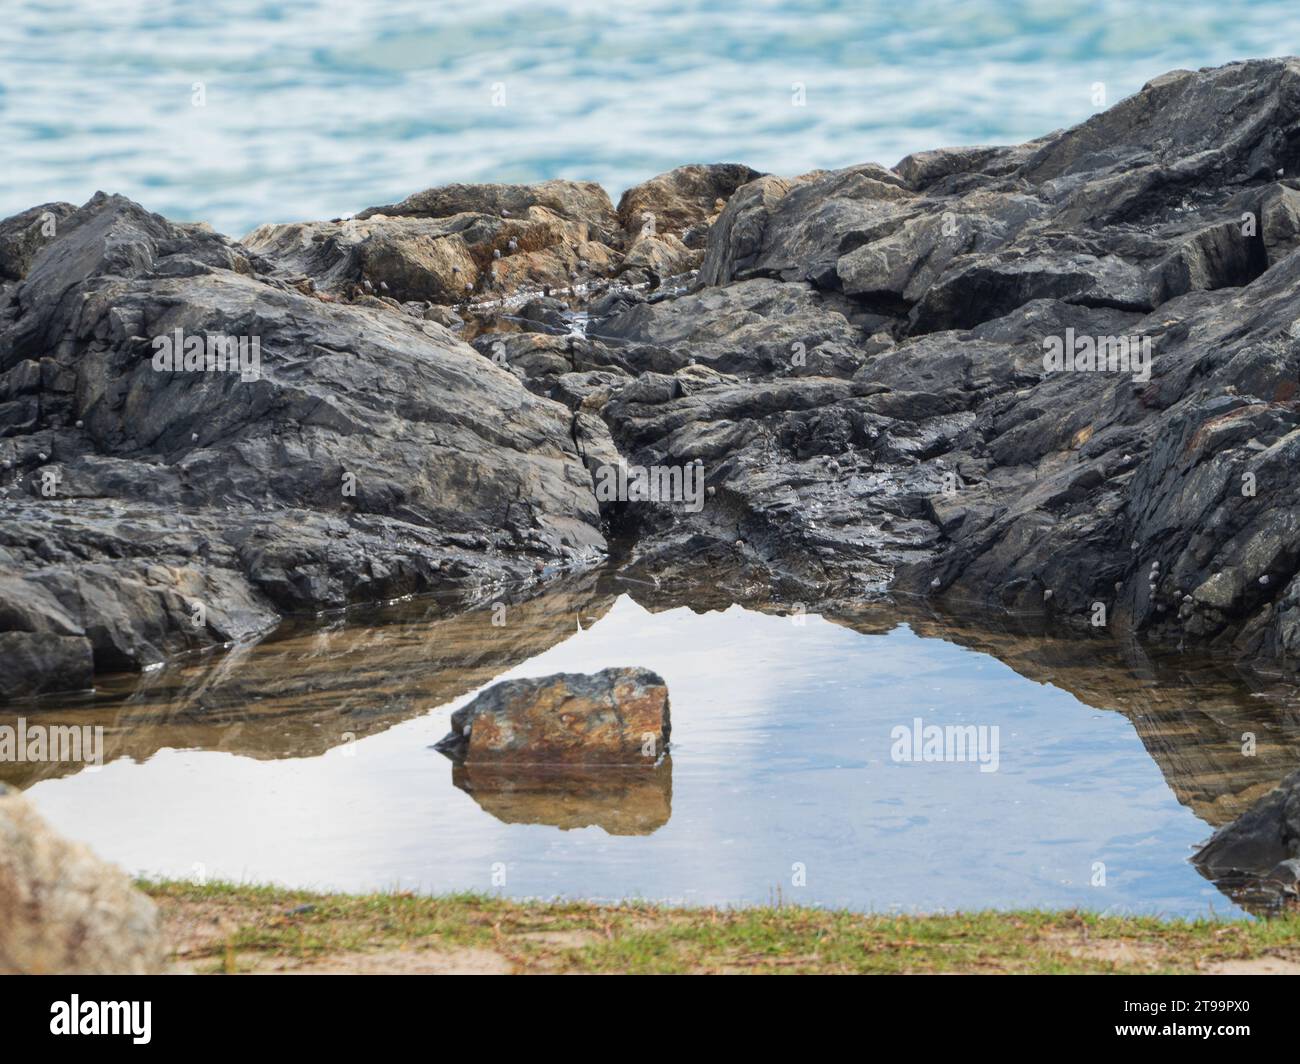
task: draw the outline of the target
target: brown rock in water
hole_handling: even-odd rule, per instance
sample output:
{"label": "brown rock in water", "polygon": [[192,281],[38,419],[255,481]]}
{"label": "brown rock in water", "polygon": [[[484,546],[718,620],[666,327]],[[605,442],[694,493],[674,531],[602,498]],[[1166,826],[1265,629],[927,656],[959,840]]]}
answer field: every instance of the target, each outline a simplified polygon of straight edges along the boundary
{"label": "brown rock in water", "polygon": [[164,954],[158,913],[154,903],[132,885],[126,873],[96,857],[86,846],[68,841],[55,834],[19,793],[0,785],[0,974],[142,974],[160,971]]}
{"label": "brown rock in water", "polygon": [[559,674],[542,678],[507,681],[494,685],[452,715],[452,730],[435,748],[464,763],[645,765],[655,763],[664,752],[671,730],[667,689],[660,675],[643,668],[613,668],[594,674]]}

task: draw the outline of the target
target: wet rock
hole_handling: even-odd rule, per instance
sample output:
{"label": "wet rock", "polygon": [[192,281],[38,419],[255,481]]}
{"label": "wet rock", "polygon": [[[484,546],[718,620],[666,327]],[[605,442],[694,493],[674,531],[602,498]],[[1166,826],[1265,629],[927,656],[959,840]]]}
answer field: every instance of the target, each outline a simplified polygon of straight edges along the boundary
{"label": "wet rock", "polygon": [[164,952],[159,916],[154,903],[134,887],[125,872],[96,858],[86,846],[62,839],[42,821],[22,796],[0,784],[0,974],[143,974],[161,971]]}
{"label": "wet rock", "polygon": [[[84,635],[60,635],[50,632],[0,631],[0,657],[6,662],[0,677],[0,699],[7,700],[22,696],[55,691],[89,690],[93,685],[93,656],[91,639]],[[22,604],[22,599],[10,600],[10,604]]]}
{"label": "wet rock", "polygon": [[593,675],[559,674],[543,678],[506,681],[495,685],[452,714],[450,733],[436,745],[439,750],[469,765],[508,763],[519,765],[576,764],[629,765],[654,765],[665,752],[671,730],[667,689],[659,675],[642,668],[612,668]]}
{"label": "wet rock", "polygon": [[1196,853],[1194,861],[1205,874],[1214,879],[1248,878],[1271,883],[1276,887],[1294,887],[1300,854],[1300,770],[1285,777],[1278,786],[1235,820],[1220,828]]}
{"label": "wet rock", "polygon": [[979,174],[987,175],[1009,169],[1018,149],[1001,146],[964,146],[923,151],[908,155],[893,168],[915,191],[924,191],[941,180],[956,175]]}
{"label": "wet rock", "polygon": [[766,376],[851,376],[863,365],[867,330],[885,319],[863,315],[859,307],[832,294],[821,293],[809,284],[785,284],[767,279],[756,279],[718,287],[708,287],[665,302],[616,305],[612,312],[595,319],[589,332],[600,341],[617,343],[624,363],[636,369],[671,373],[694,360],[724,373]]}
{"label": "wet rock", "polygon": [[705,257],[700,269],[699,282],[705,285],[717,285],[736,278],[743,278],[762,250],[769,219],[782,199],[796,184],[795,180],[767,176],[758,178],[739,189],[731,198],[710,231]]}
{"label": "wet rock", "polygon": [[[756,176],[743,168],[683,168],[628,191],[616,213],[601,190],[575,182],[434,188],[347,221],[258,230],[242,245],[102,199],[67,217],[18,281],[0,288],[0,497],[19,522],[0,522],[4,562],[56,604],[62,627],[39,627],[35,603],[0,599],[1,630],[90,640],[97,668],[160,660],[178,649],[264,631],[286,607],[307,609],[485,579],[527,579],[568,550],[594,557],[615,525],[638,579],[715,580],[735,595],[771,588],[809,600],[891,593],[1042,613],[1085,627],[1100,602],[1109,626],[1156,642],[1193,643],[1292,669],[1300,657],[1300,565],[1294,515],[1300,511],[1300,345],[1294,310],[1299,292],[1300,59],[1274,59],[1166,75],[1088,122],[1015,147],[940,149],[909,156],[892,169],[870,163],[788,177]],[[254,387],[146,375],[147,337],[170,326],[262,334],[272,372]],[[650,466],[702,464],[707,487],[702,506],[593,499],[594,455]],[[187,575],[184,595],[147,573],[146,544],[170,535],[161,566]],[[180,625],[196,578],[219,620],[213,630]],[[461,299],[467,347],[419,308]],[[704,230],[708,242],[694,283],[670,284],[665,274],[695,260]],[[339,500],[330,479],[362,467],[356,499]],[[518,558],[536,533],[557,553]],[[127,590],[103,590],[105,555]],[[607,287],[620,269],[644,288]],[[1044,357],[1071,341],[1070,365]]]}
{"label": "wet rock", "polygon": [[[702,277],[709,284],[755,275],[808,280],[875,300],[892,299],[902,313],[917,305],[908,327],[917,332],[970,327],[1037,298],[1063,298],[1089,305],[1146,309],[1182,293],[1248,283],[1295,241],[1294,209],[1286,195],[1266,191],[1297,155],[1296,138],[1282,133],[1294,107],[1294,60],[1269,60],[1159,78],[1136,95],[1079,126],[1014,149],[947,149],[910,156],[889,172],[869,164],[777,184],[766,178],[740,189],[711,232]],[[1220,141],[1213,116],[1223,107],[1238,116],[1233,135]]]}
{"label": "wet rock", "polygon": [[871,162],[839,171],[819,173],[793,182],[764,177],[740,189],[711,231],[700,280],[709,285],[756,276],[777,277],[783,280],[808,280],[827,288],[837,287],[834,270],[848,240],[863,244],[867,233],[898,218],[902,212],[916,209],[914,195],[900,176]]}
{"label": "wet rock", "polygon": [[[516,377],[433,324],[387,308],[367,309],[323,301],[260,271],[258,256],[199,227],[177,227],[121,198],[100,195],[69,217],[0,305],[0,546],[4,571],[24,578],[0,583],[0,632],[59,634],[39,655],[28,637],[11,636],[22,678],[8,681],[11,693],[85,684],[78,639],[89,643],[97,672],[157,664],[180,651],[265,634],[288,612],[322,609],[493,580],[531,580],[534,561],[519,549],[534,534],[552,559],[595,558],[604,550],[599,511],[569,409],[531,394]],[[172,338],[238,336],[261,351],[255,371],[156,368],[157,338]]]}

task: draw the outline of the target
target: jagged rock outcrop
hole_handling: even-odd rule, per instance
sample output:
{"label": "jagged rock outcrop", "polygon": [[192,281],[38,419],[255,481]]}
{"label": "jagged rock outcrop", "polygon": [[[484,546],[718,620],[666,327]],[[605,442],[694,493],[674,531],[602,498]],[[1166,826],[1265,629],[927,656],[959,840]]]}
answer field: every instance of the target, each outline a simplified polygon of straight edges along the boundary
{"label": "jagged rock outcrop", "polygon": [[397,310],[404,303],[446,304],[513,295],[517,290],[570,286],[612,274],[620,261],[617,217],[605,191],[592,183],[554,181],[531,186],[457,185],[426,190],[398,204],[367,209],[349,220],[260,226],[245,238],[244,246],[275,264],[291,281],[334,298],[368,297]]}
{"label": "jagged rock outcrop", "polygon": [[[804,596],[898,591],[1015,610],[1043,610],[1072,623],[1119,625],[1157,639],[1215,644],[1263,662],[1294,664],[1300,645],[1300,554],[1292,547],[1300,484],[1283,471],[1300,445],[1300,347],[1291,325],[1300,269],[1294,236],[1300,157],[1300,63],[1289,58],[1170,74],[1083,125],[1016,148],[951,149],[907,158],[891,171],[871,163],[792,179],[764,177],[739,188],[712,229],[696,295],[592,315],[591,337],[616,336],[623,363],[653,371],[613,392],[602,409],[619,444],[644,463],[704,461],[712,494],[702,514],[646,512],[637,551],[648,576],[664,575],[683,553],[735,571],[736,587],[760,579]],[[681,329],[692,299],[732,307],[757,283],[820,294],[826,326],[840,318],[869,335],[848,345],[860,361],[849,388],[811,377],[789,380],[791,365],[752,357],[718,363],[717,337]],[[742,380],[654,384],[696,351]],[[1045,357],[1064,345],[1100,353],[1103,370],[1059,368]]]}
{"label": "jagged rock outcrop", "polygon": [[[1151,640],[1216,647],[1257,663],[1294,667],[1300,648],[1300,477],[1300,327],[1300,59],[1270,59],[1165,75],[1091,120],[1020,146],[937,149],[898,162],[775,177],[734,165],[683,167],[627,191],[616,208],[597,185],[448,185],[335,222],[262,227],[240,244],[106,196],[58,217],[57,236],[34,243],[34,209],[0,226],[0,297],[0,633],[22,666],[0,697],[43,685],[42,675],[142,665],[187,648],[266,632],[281,614],[451,585],[527,579],[537,566],[596,557],[614,527],[641,578],[697,579],[738,594],[762,586],[802,602],[908,594],[1133,631]],[[261,336],[265,376],[154,373],[150,339],[174,330]],[[704,503],[596,498],[592,470],[621,461],[636,467],[704,467]],[[195,599],[207,605],[205,626],[186,623]],[[359,473],[355,499],[337,491],[347,472]],[[664,276],[699,263],[691,285]]]}
{"label": "jagged rock outcrop", "polygon": [[[200,227],[176,226],[119,197],[98,196],[63,222],[0,307],[0,636],[19,645],[7,660],[4,694],[86,684],[88,655],[98,671],[143,667],[185,650],[266,633],[287,612],[314,611],[423,591],[532,579],[535,568],[598,557],[604,550],[599,514],[568,409],[534,396],[513,376],[439,326],[381,310],[321,301],[262,273],[256,255]],[[209,369],[208,339],[240,337],[244,361]],[[159,364],[160,339],[183,349],[192,337],[200,344],[193,363]],[[588,440],[604,428],[595,420],[585,430]]]}

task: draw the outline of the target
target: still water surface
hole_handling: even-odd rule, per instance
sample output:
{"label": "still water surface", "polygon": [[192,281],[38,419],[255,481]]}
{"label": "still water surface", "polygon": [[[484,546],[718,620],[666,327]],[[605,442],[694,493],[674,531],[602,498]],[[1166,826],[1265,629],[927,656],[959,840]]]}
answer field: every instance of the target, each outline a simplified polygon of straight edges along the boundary
{"label": "still water surface", "polygon": [[[754,903],[776,898],[869,910],[926,910],[1041,906],[1180,915],[1230,914],[1239,910],[1186,861],[1192,847],[1270,787],[1298,758],[1300,735],[1289,694],[1242,684],[1228,669],[1157,664],[1105,641],[1046,639],[877,610],[852,619],[794,618],[735,606],[704,612],[658,603],[652,612],[615,586],[587,582],[508,607],[505,626],[494,627],[490,608],[450,619],[420,602],[322,629],[305,629],[260,646],[117,684],[68,705],[17,708],[30,722],[106,725],[109,762],[96,771],[66,766],[8,766],[10,776],[58,828],[137,874],[209,877],[336,889],[501,890],[510,895],[607,899],[635,897],[681,903]],[[429,747],[447,731],[449,714],[492,680],[617,666],[646,665],[666,678],[673,716],[671,759],[657,770],[570,780],[561,788],[471,778]],[[998,771],[983,773],[977,763],[900,763],[891,758],[891,731],[918,719],[998,728]],[[1240,756],[1243,730],[1258,734],[1258,756]]]}

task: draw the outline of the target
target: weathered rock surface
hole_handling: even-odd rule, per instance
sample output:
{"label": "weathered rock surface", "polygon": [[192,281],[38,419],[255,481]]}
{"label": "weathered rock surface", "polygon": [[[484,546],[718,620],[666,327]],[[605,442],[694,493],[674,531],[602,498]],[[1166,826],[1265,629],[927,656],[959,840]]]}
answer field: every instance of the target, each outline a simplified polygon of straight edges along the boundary
{"label": "weathered rock surface", "polygon": [[[176,226],[110,196],[60,217],[53,239],[32,228],[40,208],[0,224],[0,289],[0,626],[22,667],[0,696],[44,685],[56,671],[84,678],[87,647],[97,670],[154,663],[181,649],[263,633],[281,614],[430,589],[526,579],[535,569],[597,556],[615,531],[639,579],[701,580],[741,595],[762,587],[799,602],[914,595],[1121,629],[1158,642],[1205,645],[1262,664],[1294,668],[1300,651],[1300,480],[1294,473],[1300,440],[1300,59],[1271,59],[1168,74],[1088,122],[1019,146],[936,149],[899,161],[781,177],[733,165],[683,167],[627,191],[616,210],[602,189],[578,182],[433,188],[346,221],[262,227],[239,245],[198,226]],[[263,379],[152,373],[148,339],[174,327],[263,338]],[[594,498],[591,469],[620,459],[639,467],[703,464],[709,493],[703,507]],[[1044,359],[1050,345],[1082,340],[1115,362],[1071,370]],[[206,627],[184,623],[197,596],[207,605]],[[336,490],[346,472],[359,474],[355,500]],[[691,284],[666,277],[700,262]]]}
{"label": "weathered rock surface", "polygon": [[154,903],[133,886],[127,874],[95,857],[86,846],[66,841],[50,829],[21,795],[0,783],[0,974],[143,974],[161,971],[164,952],[159,916]]}
{"label": "weathered rock surface", "polygon": [[1196,864],[1209,877],[1217,880],[1232,879],[1253,881],[1257,889],[1279,892],[1300,893],[1300,771],[1294,771],[1282,780],[1280,784],[1234,821],[1218,829],[1194,857]]}
{"label": "weathered rock surface", "polygon": [[[86,657],[104,671],[153,665],[178,652],[264,633],[285,613],[322,610],[417,592],[532,579],[536,567],[594,559],[605,550],[600,517],[568,409],[543,399],[440,326],[381,310],[323,302],[260,272],[256,256],[200,227],[177,227],[119,197],[97,196],[66,220],[0,304],[0,628],[16,647],[6,662],[5,695],[87,684]],[[152,338],[176,335],[240,336],[260,343],[260,367],[251,380],[228,370],[158,370]],[[584,429],[588,440],[604,430],[595,420]]]}
{"label": "weathered rock surface", "polygon": [[558,674],[544,678],[504,681],[493,686],[451,715],[451,732],[436,745],[443,753],[469,765],[499,764],[532,765],[654,765],[665,752],[671,731],[668,691],[661,677],[644,668],[611,668],[595,674]]}
{"label": "weathered rock surface", "polygon": [[696,246],[690,231],[716,217],[736,190],[761,176],[758,172],[742,164],[684,165],[627,190],[620,199],[617,211],[618,218],[626,233],[634,235],[647,230],[681,238],[689,246]]}
{"label": "weathered rock surface", "polygon": [[21,280],[26,274],[36,254],[52,235],[57,233],[58,224],[76,210],[73,205],[60,202],[36,206],[0,222],[0,282]]}
{"label": "weathered rock surface", "polygon": [[[991,607],[1041,611],[1082,626],[1094,617],[1158,640],[1207,643],[1259,661],[1294,665],[1300,645],[1300,555],[1292,548],[1300,486],[1285,470],[1300,443],[1300,342],[1292,332],[1300,266],[1294,239],[1300,140],[1300,62],[1270,60],[1169,75],[1080,126],[1013,149],[951,149],[908,158],[891,171],[872,164],[789,179],[764,176],[738,189],[711,230],[698,292],[672,301],[594,309],[588,336],[614,350],[639,379],[613,391],[601,410],[621,448],[644,464],[704,460],[713,494],[700,515],[645,508],[633,562],[650,578],[682,577],[682,557],[697,558],[735,589],[762,582],[802,598],[894,592],[929,595]],[[766,334],[787,340],[830,338],[832,357],[803,376],[756,338],[727,351],[723,328],[711,333],[691,311],[709,304],[723,321],[749,302],[755,284],[820,295],[821,311],[767,295],[782,320]],[[1150,344],[1151,365],[1066,373],[1044,364],[1046,345],[1069,337]],[[688,385],[672,379],[685,356],[736,376]]]}

